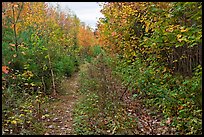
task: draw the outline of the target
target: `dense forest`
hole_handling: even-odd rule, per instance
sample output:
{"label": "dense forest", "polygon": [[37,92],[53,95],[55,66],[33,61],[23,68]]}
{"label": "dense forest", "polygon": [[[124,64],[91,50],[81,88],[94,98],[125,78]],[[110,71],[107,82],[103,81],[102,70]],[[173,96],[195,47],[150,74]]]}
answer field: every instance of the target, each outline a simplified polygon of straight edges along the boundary
{"label": "dense forest", "polygon": [[2,2],[2,134],[35,135],[64,134],[87,135],[162,135],[166,134],[183,135],[202,134],[202,2],[106,2],[101,4],[101,12],[105,17],[98,20],[97,29],[94,30],[81,21],[71,10],[62,11],[59,6],[54,7],[45,2]]}

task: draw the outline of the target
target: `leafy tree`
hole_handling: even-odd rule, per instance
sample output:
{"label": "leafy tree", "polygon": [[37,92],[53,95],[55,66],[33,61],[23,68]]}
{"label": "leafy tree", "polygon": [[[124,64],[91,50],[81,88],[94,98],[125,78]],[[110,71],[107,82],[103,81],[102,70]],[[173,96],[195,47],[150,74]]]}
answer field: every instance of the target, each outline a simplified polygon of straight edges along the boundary
{"label": "leafy tree", "polygon": [[[200,91],[202,83],[198,84],[201,80],[202,70],[201,64],[202,64],[201,58],[202,28],[201,26],[202,22],[201,18],[202,12],[202,3],[198,2],[133,2],[107,2],[102,5],[102,12],[105,18],[101,18],[98,25],[99,36],[99,40],[102,46],[106,51],[119,59],[116,70],[123,80],[125,85],[128,85],[129,89],[135,90],[137,91],[136,95],[138,99],[143,98],[145,105],[152,107],[157,106],[158,110],[162,110],[165,117],[175,116],[174,121],[171,126],[176,128],[180,134],[201,134],[201,113],[196,113],[201,112],[199,103],[197,103],[198,97],[202,95]],[[194,88],[190,90],[186,84],[186,82]],[[188,128],[184,125],[190,125],[194,128]],[[191,115],[195,109],[196,115]],[[188,121],[191,117],[195,118],[194,120]],[[198,80],[198,81],[194,81],[195,76]],[[195,121],[196,125],[191,121]],[[195,73],[197,69],[199,72]]]}

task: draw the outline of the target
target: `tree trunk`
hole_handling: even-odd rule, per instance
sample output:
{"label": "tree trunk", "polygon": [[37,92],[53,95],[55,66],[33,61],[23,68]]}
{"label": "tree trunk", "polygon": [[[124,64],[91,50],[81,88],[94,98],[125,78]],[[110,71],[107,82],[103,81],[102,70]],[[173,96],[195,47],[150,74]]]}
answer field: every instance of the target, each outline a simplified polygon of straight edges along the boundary
{"label": "tree trunk", "polygon": [[53,70],[51,64],[50,56],[48,52],[49,67],[50,66],[51,73],[52,81],[53,89],[53,93],[52,93],[55,97],[56,95],[56,89],[55,85],[54,76]]}
{"label": "tree trunk", "polygon": [[42,81],[43,85],[44,93],[46,92],[46,88],[44,80],[44,77],[42,75]]}

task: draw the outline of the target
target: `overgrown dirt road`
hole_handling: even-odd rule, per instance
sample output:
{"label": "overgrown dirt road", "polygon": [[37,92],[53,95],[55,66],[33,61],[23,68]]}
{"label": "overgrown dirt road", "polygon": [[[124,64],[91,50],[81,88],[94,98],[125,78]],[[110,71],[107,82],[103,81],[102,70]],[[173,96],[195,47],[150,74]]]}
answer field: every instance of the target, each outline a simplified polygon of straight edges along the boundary
{"label": "overgrown dirt road", "polygon": [[[61,83],[64,93],[57,96],[53,101],[49,103],[45,109],[47,110],[48,118],[44,118],[44,122],[45,130],[44,135],[69,135],[74,134],[73,123],[73,112],[74,106],[79,100],[83,98],[83,94],[79,94],[78,90],[80,85],[80,72],[87,71],[91,74],[90,72],[94,72],[97,76],[93,75],[92,77],[98,77],[100,81],[101,81],[102,77],[99,77],[100,72],[94,69],[88,62],[80,66],[80,71],[75,73],[69,78],[66,79]],[[125,128],[123,132],[118,130],[113,132],[113,134],[140,135],[153,135],[170,134],[174,134],[174,131],[169,127],[160,125],[162,118],[158,115],[154,117],[151,116],[150,113],[152,110],[145,108],[139,100],[133,100],[131,96],[130,92],[126,92],[122,97],[122,102],[126,104],[124,108],[125,113],[125,117],[132,117],[133,119],[137,119],[137,124],[129,130]],[[99,63],[96,68],[100,68],[100,67],[104,68],[104,72],[106,72],[107,78],[106,80],[110,81],[108,85],[103,86],[109,86],[109,88],[115,87],[115,83],[111,84],[114,80],[112,79],[113,77],[107,68],[104,67],[104,64]],[[90,71],[91,67],[94,71]],[[101,133],[104,134],[110,134],[108,133]],[[102,118],[106,120],[106,117]],[[116,88],[115,90],[120,91]],[[118,87],[121,88],[123,87]],[[117,119],[112,119],[115,120]],[[124,123],[119,123],[122,124]]]}
{"label": "overgrown dirt road", "polygon": [[73,134],[72,123],[73,125],[72,113],[74,104],[75,104],[80,97],[77,93],[78,88],[79,86],[78,82],[79,76],[79,72],[74,73],[71,77],[64,80],[61,84],[64,91],[63,95],[58,95],[56,99],[52,102],[48,104],[50,105],[46,108],[50,117],[50,118],[45,119],[45,122],[46,132],[43,134],[48,135],[68,135]]}

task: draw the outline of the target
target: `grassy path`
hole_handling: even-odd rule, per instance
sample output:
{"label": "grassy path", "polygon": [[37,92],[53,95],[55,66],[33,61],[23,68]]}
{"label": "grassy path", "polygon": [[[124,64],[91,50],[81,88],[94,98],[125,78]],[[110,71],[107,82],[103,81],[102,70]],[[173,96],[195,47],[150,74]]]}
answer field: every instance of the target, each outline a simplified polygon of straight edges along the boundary
{"label": "grassy path", "polygon": [[[161,125],[162,118],[159,114],[152,116],[150,113],[155,111],[144,107],[139,100],[132,99],[132,92],[127,92],[120,98],[123,91],[120,90],[123,89],[120,83],[117,83],[117,79],[113,76],[111,70],[107,68],[98,57],[98,62],[94,68],[94,64],[86,63],[80,66],[80,71],[73,74],[70,78],[66,79],[61,83],[64,93],[60,95],[53,101],[48,104],[46,108],[50,116],[49,118],[45,118],[43,123],[46,128],[44,135],[69,135],[74,134],[73,123],[73,113],[74,105],[78,103],[86,103],[81,106],[80,110],[88,119],[84,117],[81,119],[81,113],[77,114],[77,119],[82,121],[77,123],[78,125],[77,129],[80,130],[79,134],[105,134],[109,135],[113,134],[128,135],[153,135],[170,134],[174,134],[174,131],[170,127]],[[96,90],[99,100],[90,104],[81,100],[87,99],[85,94],[81,94],[78,92],[79,86],[84,89]],[[105,101],[109,102],[108,104],[121,101],[124,105],[120,106],[114,106],[118,109],[112,109],[108,111],[107,107],[98,111],[95,115],[91,115],[92,111],[91,109],[99,107],[106,104],[96,104],[96,102]],[[102,85],[100,86],[104,88],[93,89],[93,88],[90,82],[97,79],[99,80],[95,84]],[[80,73],[84,73],[83,72],[87,73],[88,77],[84,77],[80,81]],[[84,87],[79,83],[84,82],[88,84]],[[108,89],[107,93],[99,94],[105,91],[104,89]],[[116,124],[107,123],[107,122],[112,121]],[[116,91],[118,91],[116,95],[112,96]],[[99,115],[97,114],[103,114],[107,116]],[[90,102],[93,98],[89,98]],[[169,119],[166,123],[170,123]],[[81,129],[81,125],[85,126]],[[98,125],[95,123],[100,123]],[[105,82],[102,80],[105,79]],[[108,96],[104,96],[107,94]],[[132,119],[130,122],[130,118]]]}
{"label": "grassy path", "polygon": [[58,95],[57,99],[56,99],[47,106],[47,110],[49,115],[51,116],[50,118],[45,120],[45,127],[47,128],[45,133],[43,134],[48,135],[66,135],[73,134],[72,123],[73,125],[72,113],[74,104],[75,104],[80,97],[77,93],[78,87],[79,87],[78,82],[78,80],[79,72],[77,72],[74,74],[69,78],[64,80],[61,84],[63,89],[64,89],[65,93],[62,94],[64,95]]}

